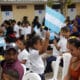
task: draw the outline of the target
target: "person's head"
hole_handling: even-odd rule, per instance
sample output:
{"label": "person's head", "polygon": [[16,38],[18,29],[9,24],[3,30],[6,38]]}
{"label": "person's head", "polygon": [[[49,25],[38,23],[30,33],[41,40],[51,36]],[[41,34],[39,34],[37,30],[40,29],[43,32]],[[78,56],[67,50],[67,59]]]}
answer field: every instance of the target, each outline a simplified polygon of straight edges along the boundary
{"label": "person's head", "polygon": [[80,57],[80,39],[73,36],[69,38],[68,41],[68,48],[70,51],[72,55],[72,56],[76,57]]}
{"label": "person's head", "polygon": [[72,32],[75,33],[73,32],[78,32],[78,30],[77,26],[73,25]]}
{"label": "person's head", "polygon": [[39,19],[39,17],[37,16],[35,16],[35,21],[38,21]]}
{"label": "person's head", "polygon": [[3,23],[6,28],[10,26],[11,25],[10,22],[11,21],[5,20],[4,23]]}
{"label": "person's head", "polygon": [[6,47],[5,56],[4,54],[5,60],[8,62],[6,63],[13,64],[17,59],[18,52],[16,46],[15,48],[10,46],[8,46]]}
{"label": "person's head", "polygon": [[27,15],[26,17],[25,15],[23,18],[23,21],[27,21],[28,19]]}
{"label": "person's head", "polygon": [[70,29],[67,27],[62,27],[61,30],[62,37],[63,36],[67,38],[69,38],[70,34]]}
{"label": "person's head", "polygon": [[34,36],[29,40],[28,39],[27,46],[30,48],[32,48],[40,51],[42,49],[42,45],[43,43],[40,37],[36,35]]}
{"label": "person's head", "polygon": [[19,20],[17,23],[18,26],[21,26],[21,22]]}
{"label": "person's head", "polygon": [[19,80],[19,75],[17,71],[12,69],[9,69],[5,70],[2,74],[2,80]]}
{"label": "person's head", "polygon": [[78,24],[77,20],[74,20],[73,23],[73,25],[77,27],[78,25]]}
{"label": "person's head", "polygon": [[22,40],[18,39],[16,41],[16,45],[17,45],[19,49],[23,50],[25,48],[25,44]]}

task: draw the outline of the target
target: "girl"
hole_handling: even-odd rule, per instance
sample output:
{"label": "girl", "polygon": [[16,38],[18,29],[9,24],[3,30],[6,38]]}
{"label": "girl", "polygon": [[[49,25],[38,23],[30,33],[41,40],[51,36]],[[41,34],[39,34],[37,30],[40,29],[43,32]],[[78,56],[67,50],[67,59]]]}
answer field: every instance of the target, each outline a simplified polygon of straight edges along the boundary
{"label": "girl", "polygon": [[39,74],[42,80],[45,80],[43,73],[44,75],[44,65],[43,61],[41,57],[41,54],[45,52],[47,49],[48,44],[49,40],[49,34],[50,33],[46,32],[46,36],[45,41],[42,41],[40,37],[36,35],[35,35],[30,39],[28,40],[28,44],[27,44],[30,55],[29,58],[30,59],[31,71],[36,73]]}

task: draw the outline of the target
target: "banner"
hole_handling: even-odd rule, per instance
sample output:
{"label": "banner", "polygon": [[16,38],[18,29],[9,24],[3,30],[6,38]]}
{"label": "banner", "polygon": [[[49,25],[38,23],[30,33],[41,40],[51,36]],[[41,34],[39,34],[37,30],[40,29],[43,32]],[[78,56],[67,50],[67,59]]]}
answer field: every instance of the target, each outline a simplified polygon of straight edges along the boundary
{"label": "banner", "polygon": [[2,13],[2,17],[3,21],[6,20],[13,19],[13,12],[11,11],[3,11]]}

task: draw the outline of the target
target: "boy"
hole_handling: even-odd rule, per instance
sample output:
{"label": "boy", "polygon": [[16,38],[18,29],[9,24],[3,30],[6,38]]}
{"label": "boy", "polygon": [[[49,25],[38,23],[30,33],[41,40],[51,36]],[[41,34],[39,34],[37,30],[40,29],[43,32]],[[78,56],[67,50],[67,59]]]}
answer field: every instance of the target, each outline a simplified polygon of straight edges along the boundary
{"label": "boy", "polygon": [[58,50],[59,50],[61,54],[64,53],[68,52],[67,45],[67,39],[69,38],[70,34],[70,29],[67,27],[63,27],[62,29],[61,27],[60,39],[58,43],[54,42],[54,44],[57,49]]}

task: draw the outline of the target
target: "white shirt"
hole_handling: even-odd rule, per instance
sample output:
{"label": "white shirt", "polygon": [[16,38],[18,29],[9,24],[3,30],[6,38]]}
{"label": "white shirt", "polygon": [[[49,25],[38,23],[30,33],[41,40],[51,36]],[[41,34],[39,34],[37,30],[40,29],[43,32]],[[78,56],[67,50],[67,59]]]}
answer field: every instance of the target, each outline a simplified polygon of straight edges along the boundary
{"label": "white shirt", "polygon": [[34,49],[30,49],[29,51],[30,55],[29,59],[30,57],[30,62],[32,71],[38,74],[43,74],[44,72],[44,63],[41,56],[39,55],[39,51]]}
{"label": "white shirt", "polygon": [[18,38],[20,36],[19,33],[20,28],[19,27],[16,23],[14,26],[14,30],[16,33],[16,37]]}
{"label": "white shirt", "polygon": [[60,52],[64,52],[68,51],[67,46],[67,39],[65,37],[61,37],[58,43],[58,45],[60,48]]}
{"label": "white shirt", "polygon": [[19,51],[18,58],[19,61],[26,60],[25,66],[27,67],[25,68],[30,68],[30,63],[29,58],[29,54],[26,49],[22,50],[20,53]]}
{"label": "white shirt", "polygon": [[25,32],[24,27],[21,26],[20,29],[21,31],[21,35],[24,35],[24,30]]}
{"label": "white shirt", "polygon": [[54,44],[53,43],[53,56],[57,57],[57,55],[58,57],[60,53],[56,48]]}
{"label": "white shirt", "polygon": [[27,26],[29,27],[24,27],[24,35],[32,34],[31,33],[31,26]]}

